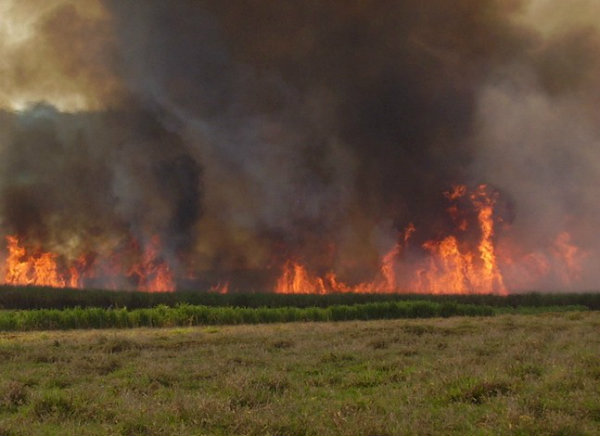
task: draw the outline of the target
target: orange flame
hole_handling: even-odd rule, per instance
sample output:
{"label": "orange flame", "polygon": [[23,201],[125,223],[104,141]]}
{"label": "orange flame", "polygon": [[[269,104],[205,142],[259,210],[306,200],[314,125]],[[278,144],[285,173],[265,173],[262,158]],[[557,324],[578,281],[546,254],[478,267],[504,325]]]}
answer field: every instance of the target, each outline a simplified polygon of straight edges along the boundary
{"label": "orange flame", "polygon": [[[591,254],[575,245],[569,232],[563,231],[543,249],[531,252],[523,250],[509,238],[501,240],[497,250],[496,243],[494,209],[498,195],[485,185],[480,185],[471,192],[464,185],[458,185],[443,194],[450,204],[446,209],[454,226],[454,231],[413,247],[409,245],[417,229],[412,222],[398,235],[397,242],[381,259],[379,269],[372,280],[359,283],[345,283],[332,270],[322,275],[312,273],[305,265],[297,260],[287,260],[273,290],[278,293],[298,294],[355,293],[385,293],[404,292],[440,294],[445,293],[465,294],[476,293],[507,294],[508,283],[512,289],[532,289],[536,284],[556,282],[558,286],[571,288],[582,283],[584,261]],[[103,258],[91,251],[71,260],[62,255],[32,248],[15,235],[6,236],[7,249],[2,282],[6,284],[82,288],[93,279],[113,289],[135,285],[138,291],[155,292],[170,292],[175,290],[174,274],[170,266],[161,255],[161,242],[158,236],[152,237],[142,250],[133,238],[127,248],[115,249]],[[209,288],[211,292],[228,293],[231,287],[227,281]]]}
{"label": "orange flame", "polygon": [[[27,252],[19,237],[12,235],[6,237],[8,255],[5,262],[3,283],[13,285],[30,285],[80,288],[84,286],[84,277],[94,277],[93,270],[89,258],[83,255],[71,262],[69,266],[61,269],[57,263],[58,254],[50,252],[36,251],[32,254]],[[160,243],[158,237],[154,237],[142,255],[141,260],[122,273],[118,262],[110,262],[116,265],[115,271],[110,271],[111,275],[131,277],[136,278],[138,290],[149,292],[169,292],[175,290],[173,275],[168,264],[159,257]]]}
{"label": "orange flame", "polygon": [[8,256],[6,262],[5,283],[15,285],[34,285],[43,286],[64,287],[66,283],[64,278],[57,272],[56,255],[48,252],[42,252],[32,255],[28,255],[26,249],[22,246],[18,237],[14,236],[7,236],[7,242]]}
{"label": "orange flame", "polygon": [[573,282],[579,280],[583,271],[582,262],[588,255],[588,253],[583,252],[571,242],[571,236],[567,231],[559,233],[555,240],[553,248],[553,253],[555,257],[563,267],[559,272],[563,283],[569,285]]}
{"label": "orange flame", "polygon": [[172,273],[167,263],[160,259],[159,255],[160,247],[160,240],[158,236],[154,236],[148,244],[140,262],[133,265],[129,272],[128,276],[137,276],[139,280],[138,283],[138,290],[146,292],[171,292],[175,290],[175,286]]}
{"label": "orange flame", "polygon": [[399,247],[395,247],[383,257],[379,275],[374,281],[361,283],[353,286],[349,285],[338,279],[335,273],[330,271],[323,277],[312,275],[308,272],[305,266],[297,262],[288,260],[283,266],[282,273],[278,279],[275,288],[275,293],[290,294],[316,294],[339,293],[391,293],[397,291],[396,276],[394,269],[394,263],[395,259],[398,254]]}
{"label": "orange flame", "polygon": [[[413,270],[404,276],[398,276],[398,263],[403,249],[416,229],[411,222],[400,237],[401,241],[382,257],[379,273],[373,281],[360,283],[353,286],[341,282],[332,271],[323,278],[311,275],[301,263],[290,261],[286,262],[275,287],[275,293],[315,293],[319,294],[332,292],[379,293],[406,292],[429,293],[435,294],[450,293],[462,294],[469,293],[486,293],[507,294],[505,283],[497,263],[493,240],[494,234],[493,208],[497,199],[488,193],[487,185],[481,185],[468,197],[477,212],[478,223],[481,235],[476,251],[471,250],[464,244],[460,244],[456,236],[450,235],[440,240],[432,240],[424,243],[423,247],[429,254],[428,259],[416,265]],[[467,195],[467,187],[460,185],[443,194],[451,202]],[[466,221],[460,220],[457,226],[459,230],[464,232],[467,228]],[[453,205],[448,210],[451,215],[459,213],[458,206]]]}
{"label": "orange flame", "polygon": [[[479,227],[482,234],[475,254],[467,249],[462,250],[456,236],[448,236],[441,241],[428,241],[422,246],[432,254],[426,267],[422,267],[417,273],[417,278],[411,286],[417,292],[437,294],[446,293],[462,294],[471,293],[490,293],[503,294],[507,293],[503,278],[497,263],[493,241],[494,231],[493,209],[496,199],[488,194],[486,185],[480,185],[469,197],[477,213]],[[457,194],[447,195],[448,199],[457,199]],[[462,197],[467,190],[454,190],[460,192]],[[459,225],[459,230],[465,230],[466,226]]]}
{"label": "orange flame", "polygon": [[210,290],[208,291],[215,293],[221,294],[225,294],[229,293],[229,282],[225,282],[224,284],[219,283],[215,285],[211,286]]}
{"label": "orange flame", "polygon": [[276,285],[275,292],[285,294],[321,294],[326,293],[326,291],[323,279],[318,277],[311,277],[304,266],[296,262],[288,261],[284,265],[282,274],[277,281]]}

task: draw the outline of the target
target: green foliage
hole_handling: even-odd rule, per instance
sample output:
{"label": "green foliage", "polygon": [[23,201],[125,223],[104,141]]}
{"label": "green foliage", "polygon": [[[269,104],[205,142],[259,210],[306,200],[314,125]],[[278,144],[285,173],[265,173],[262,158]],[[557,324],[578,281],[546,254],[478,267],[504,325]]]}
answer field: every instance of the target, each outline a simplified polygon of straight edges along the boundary
{"label": "green foliage", "polygon": [[527,307],[531,308],[553,306],[557,307],[570,306],[584,306],[591,310],[600,310],[600,293],[586,293],[544,294],[538,293],[514,294],[506,296],[488,295],[430,295],[408,294],[341,294],[313,295],[300,294],[296,295],[267,293],[234,293],[222,295],[210,292],[194,291],[181,291],[170,293],[150,293],[123,291],[60,289],[44,287],[24,287],[2,286],[0,290],[0,309],[60,309],[80,307],[117,308],[127,308],[132,309],[151,308],[161,305],[172,307],[183,304],[217,307],[276,308],[290,307],[299,308],[324,308],[337,305],[351,306],[359,304],[405,301],[421,301],[425,300],[441,304],[449,304],[447,310],[451,315],[454,304],[473,305],[481,305],[514,309]]}
{"label": "green foliage", "polygon": [[152,308],[145,308],[130,310],[124,309],[82,308],[21,310],[15,311],[0,311],[0,329],[5,331],[16,330],[20,331],[66,329],[148,327],[167,327],[205,325],[248,324],[305,321],[335,321],[443,317],[462,315],[462,316],[494,316],[494,309],[490,306],[440,303],[425,301],[391,301],[349,305],[336,305],[324,308],[316,307],[305,308],[293,307],[261,307],[257,308],[239,307],[213,307],[200,305],[180,304],[174,307],[162,305]]}
{"label": "green foliage", "polygon": [[248,324],[305,321],[336,321],[469,316],[490,316],[496,314],[534,314],[546,312],[579,311],[590,309],[600,309],[600,294],[522,294],[503,297],[490,295],[408,295],[396,294],[374,295],[341,294],[321,295],[237,294],[224,295],[194,292],[156,293],[122,292],[24,287],[0,287],[0,307],[7,310],[0,311],[0,331],[50,330],[55,329],[156,327],[237,324]]}

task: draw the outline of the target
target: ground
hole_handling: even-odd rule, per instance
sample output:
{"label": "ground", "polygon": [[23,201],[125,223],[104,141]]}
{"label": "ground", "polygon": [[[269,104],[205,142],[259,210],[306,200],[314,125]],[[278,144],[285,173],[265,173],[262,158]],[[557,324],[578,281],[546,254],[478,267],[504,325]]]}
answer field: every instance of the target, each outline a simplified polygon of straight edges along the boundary
{"label": "ground", "polygon": [[0,434],[149,435],[244,434],[278,435],[519,434],[571,435],[600,434],[600,312],[567,312],[536,315],[505,315],[493,317],[323,323],[298,323],[245,326],[17,333],[0,333]]}

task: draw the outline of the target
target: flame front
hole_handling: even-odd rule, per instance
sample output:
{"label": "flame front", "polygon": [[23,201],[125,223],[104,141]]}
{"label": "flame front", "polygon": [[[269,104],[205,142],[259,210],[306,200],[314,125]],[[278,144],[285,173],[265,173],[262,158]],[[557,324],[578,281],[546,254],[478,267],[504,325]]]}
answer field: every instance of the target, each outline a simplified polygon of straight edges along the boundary
{"label": "flame front", "polygon": [[[379,269],[372,280],[352,283],[342,280],[333,270],[321,275],[312,273],[299,259],[289,259],[284,262],[280,274],[275,283],[274,292],[286,294],[371,293],[481,294],[508,294],[504,269],[515,283],[515,276],[524,286],[539,282],[540,277],[555,279],[567,287],[577,283],[583,272],[582,264],[589,254],[575,245],[569,232],[559,232],[547,251],[518,253],[505,243],[500,253],[496,246],[496,220],[494,210],[498,195],[486,185],[480,185],[470,192],[464,185],[458,185],[443,194],[449,204],[446,210],[455,230],[415,244],[415,235],[419,236],[419,228],[411,222],[399,235],[396,242],[381,258]],[[3,273],[3,283],[11,285],[28,285],[81,288],[100,282],[100,287],[112,289],[127,288],[147,292],[173,292],[176,288],[174,271],[166,260],[159,236],[154,236],[141,246],[133,239],[104,256],[99,253],[83,253],[71,260],[62,255],[27,245],[18,235],[10,235],[6,237],[7,251]],[[209,291],[224,294],[231,291],[229,279],[210,287]]]}
{"label": "flame front", "polygon": [[[371,281],[350,285],[338,279],[333,271],[322,277],[311,275],[305,266],[297,261],[286,261],[274,291],[280,293],[329,293],[333,292],[376,293],[477,294],[491,294],[506,295],[508,291],[496,253],[494,210],[497,195],[490,192],[489,187],[482,184],[469,194],[465,185],[455,186],[443,195],[452,203],[446,210],[455,225],[455,233],[436,239],[427,240],[420,246],[426,254],[415,261],[404,254],[408,251],[411,237],[418,229],[413,223],[409,224],[399,238],[399,242],[382,257],[379,274]],[[565,282],[575,279],[581,271],[581,261],[585,257],[571,241],[568,232],[562,232],[554,242],[554,257],[563,267],[561,271]],[[468,222],[456,201],[467,198],[476,215],[478,241],[474,246],[466,236],[469,229]],[[525,264],[535,259],[546,264],[545,269],[536,262],[537,275],[549,273],[546,258],[527,253],[519,262]],[[502,260],[508,265],[516,261],[508,255]]]}
{"label": "flame front", "polygon": [[[37,250],[27,250],[18,236],[10,235],[6,237],[8,255],[5,262],[3,283],[11,285],[33,285],[40,286],[81,288],[85,286],[85,279],[93,279],[97,276],[96,266],[102,264],[102,260],[91,261],[86,255],[82,255],[65,266],[66,260],[61,266],[57,261],[59,254]],[[174,278],[169,265],[159,257],[160,247],[160,240],[154,236],[141,255],[141,259],[126,270],[121,270],[119,263],[114,261],[119,257],[111,258],[108,263],[115,267],[109,269],[109,275],[125,277],[137,283],[136,290],[148,292],[171,292],[175,290]],[[113,285],[108,288],[117,288],[119,285]]]}

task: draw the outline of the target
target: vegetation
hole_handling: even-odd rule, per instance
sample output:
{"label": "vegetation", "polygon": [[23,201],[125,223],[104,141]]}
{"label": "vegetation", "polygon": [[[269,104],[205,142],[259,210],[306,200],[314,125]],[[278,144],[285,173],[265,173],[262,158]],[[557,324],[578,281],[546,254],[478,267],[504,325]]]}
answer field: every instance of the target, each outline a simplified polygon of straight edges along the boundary
{"label": "vegetation", "polygon": [[340,294],[318,295],[291,295],[267,293],[233,293],[224,295],[208,292],[195,292],[151,293],[120,291],[63,289],[38,287],[17,287],[5,286],[0,288],[0,309],[59,309],[81,307],[124,308],[133,309],[154,307],[161,305],[172,307],[182,304],[213,306],[248,307],[254,308],[265,307],[295,307],[302,308],[362,304],[377,302],[426,300],[438,303],[451,302],[461,304],[473,304],[508,308],[580,305],[592,310],[600,310],[600,293],[564,294],[542,294],[538,293],[514,294],[506,296],[484,295],[436,295],[404,294]]}
{"label": "vegetation", "polygon": [[285,307],[277,308],[253,308],[197,306],[181,304],[173,308],[163,305],[153,308],[128,310],[124,308],[118,309],[89,308],[21,310],[17,311],[0,311],[0,330],[11,331],[62,329],[101,328],[159,327],[235,324],[248,324],[302,321],[334,321],[413,318],[447,317],[460,315],[471,316],[492,316],[495,310],[488,306],[424,301],[392,301],[352,305],[336,305],[325,308],[316,307],[308,308]]}
{"label": "vegetation", "polygon": [[102,330],[0,333],[0,435],[174,435],[369,435],[425,434],[456,435],[600,435],[600,313],[593,311],[474,318],[458,317],[429,319],[193,327],[158,329]]}

